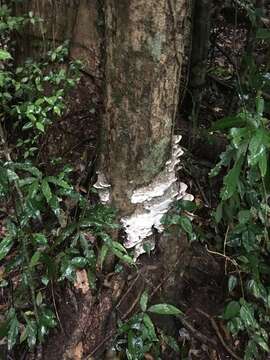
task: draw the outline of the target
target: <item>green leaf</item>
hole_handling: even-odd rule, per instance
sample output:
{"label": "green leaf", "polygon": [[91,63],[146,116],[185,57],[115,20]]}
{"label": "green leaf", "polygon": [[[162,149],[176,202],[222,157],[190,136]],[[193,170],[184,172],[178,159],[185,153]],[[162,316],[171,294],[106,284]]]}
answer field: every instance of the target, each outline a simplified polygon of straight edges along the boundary
{"label": "green leaf", "polygon": [[250,210],[240,210],[238,214],[238,220],[240,224],[245,224],[249,223],[250,219],[251,219],[251,215]]}
{"label": "green leaf", "polygon": [[174,351],[177,353],[180,353],[180,349],[178,344],[176,340],[171,336],[170,336],[163,334],[162,333],[162,338],[167,345]]}
{"label": "green leaf", "polygon": [[4,259],[11,249],[13,245],[13,241],[11,237],[7,236],[0,242],[0,261]]}
{"label": "green leaf", "polygon": [[25,330],[27,338],[27,342],[30,349],[31,349],[36,345],[37,337],[37,329],[36,322],[34,321],[27,320],[26,330]]}
{"label": "green leaf", "polygon": [[30,163],[13,163],[14,168],[17,169],[25,171],[31,174],[39,179],[43,178],[42,177],[42,173],[38,168],[34,166]]}
{"label": "green leaf", "polygon": [[43,298],[42,293],[39,291],[36,297],[36,302],[37,306],[40,306],[42,304]]}
{"label": "green leaf", "polygon": [[144,314],[143,317],[143,322],[146,328],[147,328],[148,336],[152,341],[158,340],[156,335],[155,328],[155,327],[151,319],[148,314]]}
{"label": "green leaf", "polygon": [[245,125],[246,124],[246,120],[242,117],[238,116],[235,116],[231,117],[226,117],[215,122],[216,123],[212,126],[211,131],[229,129],[233,127],[240,127]]}
{"label": "green leaf", "polygon": [[183,312],[174,306],[169,304],[157,304],[149,307],[148,310],[150,312],[162,315],[183,315]]}
{"label": "green leaf", "polygon": [[45,130],[44,125],[40,122],[36,122],[35,124],[36,128],[42,132],[46,131]]}
{"label": "green leaf", "polygon": [[128,255],[124,254],[120,251],[114,248],[112,248],[112,252],[121,260],[126,263],[132,265],[134,265],[134,260]]}
{"label": "green leaf", "polygon": [[194,201],[184,200],[180,200],[179,202],[179,206],[181,210],[183,210],[191,212],[195,211],[197,207]]}
{"label": "green leaf", "polygon": [[270,352],[269,346],[268,345],[264,339],[260,336],[259,335],[255,335],[254,334],[253,339],[262,349],[268,353]]}
{"label": "green leaf", "polygon": [[118,242],[114,241],[112,241],[112,246],[113,248],[118,250],[125,254],[127,254],[127,250],[126,249],[123,245]]}
{"label": "green leaf", "polygon": [[259,130],[257,130],[253,136],[250,141],[249,148],[250,156],[249,154],[248,160],[250,165],[252,166],[256,165],[262,156],[262,155],[265,151],[264,139],[265,137],[264,130],[263,132],[260,128]]}
{"label": "green leaf", "polygon": [[0,49],[0,61],[3,61],[12,59],[12,58],[11,54],[7,51],[2,49]]}
{"label": "green leaf", "polygon": [[98,255],[98,263],[100,267],[101,269],[103,265],[103,264],[108,252],[109,248],[106,244],[103,244],[101,249]]}
{"label": "green leaf", "polygon": [[140,299],[140,306],[142,311],[145,312],[147,308],[148,298],[148,296],[147,291],[144,291]]}
{"label": "green leaf", "polygon": [[33,199],[36,195],[39,189],[39,183],[38,181],[34,181],[28,188],[28,195],[30,199]]}
{"label": "green leaf", "polygon": [[240,157],[235,163],[233,167],[225,177],[224,180],[224,188],[223,186],[221,197],[222,195],[222,200],[227,200],[232,197],[232,196],[235,192],[238,185],[239,178],[243,163],[245,157],[241,156]]}
{"label": "green leaf", "polygon": [[233,275],[232,274],[229,278],[228,283],[228,288],[229,292],[232,292],[235,288],[237,284],[238,280],[237,282],[237,277],[236,277]]}
{"label": "green leaf", "polygon": [[189,218],[185,216],[181,216],[179,220],[180,225],[181,227],[186,233],[191,234],[192,232],[192,224]]}
{"label": "green leaf", "polygon": [[72,257],[71,264],[76,268],[83,268],[87,266],[88,262],[88,260],[86,258],[82,257],[74,257],[73,259]]}
{"label": "green leaf", "polygon": [[232,301],[228,303],[225,309],[223,316],[224,319],[227,320],[233,319],[235,317],[239,315],[240,310],[240,306],[238,302],[236,301]]}
{"label": "green leaf", "polygon": [[56,216],[59,218],[60,214],[60,204],[58,198],[55,194],[52,194],[52,195],[49,201],[49,205],[51,209],[55,215]]}
{"label": "green leaf", "polygon": [[48,242],[46,236],[44,234],[40,233],[35,233],[34,235],[33,233],[33,238],[35,242],[39,245],[47,245]]}
{"label": "green leaf", "polygon": [[220,202],[217,207],[214,214],[215,219],[216,223],[219,223],[221,221],[223,213],[223,204],[224,203]]}
{"label": "green leaf", "polygon": [[240,311],[240,316],[243,321],[247,327],[251,327],[255,328],[257,327],[257,323],[251,310],[249,306],[245,303],[243,304],[242,305]]}
{"label": "green leaf", "polygon": [[8,339],[8,349],[11,350],[15,344],[19,333],[19,324],[14,308],[12,308],[10,312],[11,313],[10,317],[11,317],[9,324]]}
{"label": "green leaf", "polygon": [[57,324],[56,319],[54,314],[50,309],[46,308],[44,308],[40,316],[40,320],[41,324],[45,326],[47,328],[52,328],[56,326]]}
{"label": "green leaf", "polygon": [[266,151],[263,151],[261,154],[261,155],[259,159],[259,163],[258,161],[260,172],[262,177],[266,177],[265,176],[267,172],[268,162],[267,154]]}
{"label": "green leaf", "polygon": [[258,351],[257,346],[255,341],[251,340],[249,340],[247,345],[245,349],[245,355],[244,360],[251,360],[258,359]]}
{"label": "green leaf", "polygon": [[41,255],[42,255],[40,251],[36,251],[33,255],[30,261],[30,262],[29,266],[31,267],[35,267],[39,262]]}
{"label": "green leaf", "polygon": [[43,180],[41,184],[41,189],[43,194],[46,199],[48,204],[49,204],[52,197],[52,194],[49,184],[46,180]]}

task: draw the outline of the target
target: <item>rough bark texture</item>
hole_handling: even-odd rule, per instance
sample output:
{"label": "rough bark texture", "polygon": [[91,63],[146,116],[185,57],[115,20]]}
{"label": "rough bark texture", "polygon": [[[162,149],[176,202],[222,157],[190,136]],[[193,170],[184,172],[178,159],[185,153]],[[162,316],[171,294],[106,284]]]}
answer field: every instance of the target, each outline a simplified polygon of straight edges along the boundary
{"label": "rough bark texture", "polygon": [[103,142],[103,155],[101,161],[101,168],[112,187],[111,195],[113,204],[119,209],[122,215],[133,213],[134,207],[130,202],[130,195],[133,190],[151,182],[154,177],[163,169],[170,152],[173,127],[178,98],[178,87],[180,76],[183,53],[185,16],[188,5],[188,0],[122,0],[107,0],[105,9],[106,41],[107,56],[106,63],[106,97]]}

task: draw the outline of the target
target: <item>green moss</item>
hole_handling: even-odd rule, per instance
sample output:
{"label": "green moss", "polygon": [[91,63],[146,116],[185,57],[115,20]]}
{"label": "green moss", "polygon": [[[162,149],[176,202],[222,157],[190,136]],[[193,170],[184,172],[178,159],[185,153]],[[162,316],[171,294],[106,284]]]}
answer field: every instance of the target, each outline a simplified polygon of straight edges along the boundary
{"label": "green moss", "polygon": [[162,139],[160,142],[152,146],[147,157],[146,158],[143,162],[143,164],[142,169],[144,174],[143,176],[146,183],[152,180],[152,178],[160,172],[164,166],[164,164],[167,158],[170,141],[167,139]]}
{"label": "green moss", "polygon": [[149,50],[152,57],[155,61],[160,61],[161,56],[162,52],[163,43],[164,43],[166,39],[164,34],[156,33],[153,37],[149,37],[147,41],[147,45]]}

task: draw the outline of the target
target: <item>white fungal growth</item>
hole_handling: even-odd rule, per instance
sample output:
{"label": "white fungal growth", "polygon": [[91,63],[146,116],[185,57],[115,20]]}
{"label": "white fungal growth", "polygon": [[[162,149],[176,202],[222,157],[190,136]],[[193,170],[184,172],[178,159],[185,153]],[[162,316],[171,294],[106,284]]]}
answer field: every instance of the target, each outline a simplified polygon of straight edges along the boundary
{"label": "white fungal growth", "polygon": [[[164,229],[161,222],[162,218],[169,210],[174,201],[181,199],[192,201],[194,197],[186,192],[188,187],[185,183],[177,181],[176,172],[179,167],[180,160],[179,157],[183,154],[183,150],[179,145],[182,136],[174,136],[171,157],[166,163],[163,171],[155,177],[153,181],[147,186],[134,190],[129,201],[136,206],[135,210],[132,215],[121,219],[121,222],[126,233],[126,239],[123,245],[127,248],[135,248],[135,258],[145,252],[144,245],[147,241],[153,249],[155,245],[151,236],[155,228],[160,234]],[[105,204],[110,202],[110,190],[111,186],[107,181],[104,175],[99,172],[97,181],[94,186],[98,191],[101,202]]]}
{"label": "white fungal growth", "polygon": [[[184,153],[179,144],[182,136],[175,136],[172,151],[171,157],[166,163],[164,170],[148,185],[139,189],[134,190],[131,199],[131,204],[137,204],[137,207],[132,215],[121,219],[122,224],[126,233],[127,238],[124,244],[126,248],[135,248],[135,258],[136,258],[145,251],[144,246],[145,240],[148,240],[153,233],[153,229],[156,229],[160,233],[164,230],[161,221],[162,217],[168,212],[173,202],[177,199],[193,200],[193,196],[187,193],[187,184],[177,182],[176,171],[180,161],[179,157]],[[153,249],[154,245],[152,242],[151,246]]]}
{"label": "white fungal growth", "polygon": [[111,186],[107,181],[104,174],[99,172],[98,173],[98,178],[96,182],[96,183],[92,186],[98,190],[99,197],[102,204],[106,204],[110,202],[110,190],[109,190]]}

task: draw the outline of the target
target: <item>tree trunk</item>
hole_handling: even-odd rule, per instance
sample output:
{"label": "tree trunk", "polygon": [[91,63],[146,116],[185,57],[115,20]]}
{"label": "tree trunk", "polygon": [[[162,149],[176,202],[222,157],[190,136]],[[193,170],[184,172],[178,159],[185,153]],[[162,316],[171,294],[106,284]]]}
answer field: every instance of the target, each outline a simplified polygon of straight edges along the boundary
{"label": "tree trunk", "polygon": [[177,184],[175,169],[182,151],[177,144],[179,139],[173,139],[173,131],[178,99],[179,84],[183,54],[185,18],[189,4],[188,0],[157,0],[153,1],[135,0],[107,0],[105,7],[106,57],[106,91],[105,114],[103,121],[102,146],[99,176],[96,184],[103,202],[111,202],[118,210],[127,235],[126,247],[136,247],[137,255],[143,251],[143,241],[151,235],[153,226],[161,231],[160,219],[177,196],[184,196],[186,188],[185,184]]}
{"label": "tree trunk", "polygon": [[192,94],[192,109],[193,131],[197,127],[197,123],[201,104],[202,92],[203,88],[205,84],[207,69],[207,65],[209,44],[210,30],[211,26],[211,12],[212,0],[194,0],[193,23],[192,46],[192,50],[190,62],[190,75],[189,84],[190,90]]}
{"label": "tree trunk", "polygon": [[100,8],[98,0],[62,0],[58,1],[40,0],[28,0],[15,6],[17,13],[22,14],[31,12],[36,16],[43,20],[34,27],[30,26],[28,30],[23,34],[23,38],[20,42],[21,46],[19,50],[19,60],[28,56],[38,55],[42,54],[42,50],[45,51],[49,49],[48,44],[55,47],[67,40],[70,42],[70,57],[82,61],[84,65],[84,71],[97,78],[100,78],[101,53],[101,47],[102,37],[100,33],[102,30],[99,12]]}

